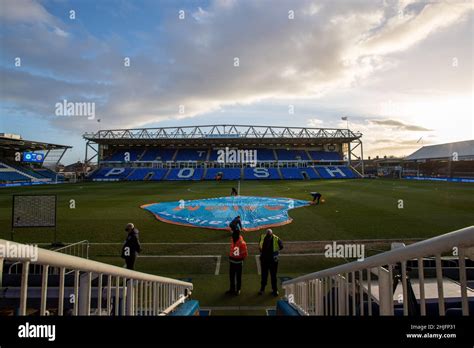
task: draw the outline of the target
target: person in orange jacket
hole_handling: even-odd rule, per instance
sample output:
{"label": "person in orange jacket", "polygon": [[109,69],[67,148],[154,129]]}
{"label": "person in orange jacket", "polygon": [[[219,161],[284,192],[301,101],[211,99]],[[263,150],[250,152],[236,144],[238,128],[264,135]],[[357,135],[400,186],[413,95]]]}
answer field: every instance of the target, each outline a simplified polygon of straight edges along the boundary
{"label": "person in orange jacket", "polygon": [[229,255],[229,265],[230,287],[226,294],[240,295],[241,290],[243,261],[247,257],[248,253],[247,247],[246,243],[240,233],[241,232],[233,232],[232,234],[230,250]]}

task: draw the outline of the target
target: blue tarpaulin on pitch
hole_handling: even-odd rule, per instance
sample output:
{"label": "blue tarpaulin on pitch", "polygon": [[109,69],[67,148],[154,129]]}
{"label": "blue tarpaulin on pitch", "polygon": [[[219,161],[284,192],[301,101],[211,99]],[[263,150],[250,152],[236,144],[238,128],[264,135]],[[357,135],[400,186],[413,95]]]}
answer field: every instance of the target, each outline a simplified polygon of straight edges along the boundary
{"label": "blue tarpaulin on pitch", "polygon": [[256,230],[268,227],[283,225],[291,222],[292,220],[288,215],[288,210],[309,205],[311,202],[287,198],[279,198],[248,196],[231,196],[206,199],[192,200],[185,200],[170,202],[166,202],[143,205],[142,207],[155,215],[155,217],[161,221],[181,225],[217,229],[228,229],[229,222],[240,214],[242,220],[243,230],[246,231]]}

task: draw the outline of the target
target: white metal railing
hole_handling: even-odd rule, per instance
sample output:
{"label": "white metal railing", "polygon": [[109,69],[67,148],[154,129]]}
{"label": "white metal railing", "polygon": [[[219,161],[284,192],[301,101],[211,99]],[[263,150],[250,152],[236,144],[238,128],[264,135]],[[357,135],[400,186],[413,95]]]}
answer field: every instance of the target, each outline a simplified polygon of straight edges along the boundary
{"label": "white metal railing", "polygon": [[[445,316],[445,288],[448,282],[443,278],[442,257],[443,253],[457,254],[459,281],[454,292],[458,293],[461,300],[462,315],[469,316],[469,297],[474,298],[473,290],[467,287],[466,264],[466,256],[473,260],[474,232],[474,225],[462,229],[369,257],[361,261],[356,261],[306,275],[282,283],[288,303],[303,315],[373,315],[372,302],[378,303],[379,315],[394,315],[394,305],[403,303],[403,315],[409,315],[409,279],[407,275],[407,261],[413,260],[417,262],[418,274],[417,285],[419,304],[415,305],[420,315],[426,315],[427,301],[427,289],[435,290],[439,316]],[[423,261],[425,257],[435,257],[435,273],[430,277],[426,275]],[[393,276],[395,272],[399,274],[399,278],[401,282],[401,292],[398,296],[394,296]]]}
{"label": "white metal railing", "polygon": [[[59,252],[65,254],[79,257],[89,259],[89,249],[90,245],[88,240],[83,240],[78,242],[72,243],[52,250],[52,251]],[[8,274],[18,274],[21,270],[22,262],[18,261],[10,265],[8,270]],[[30,269],[29,274],[42,274],[42,266],[39,264],[30,264]],[[57,274],[58,270],[57,268],[52,272],[57,271],[53,274]],[[67,274],[72,271],[70,271],[65,274]]]}
{"label": "white metal railing", "polygon": [[[26,315],[28,307],[28,294],[36,289],[28,284],[29,278],[30,264],[37,264],[42,265],[39,314],[47,315],[49,309],[57,309],[57,315],[63,316],[66,300],[72,307],[72,315],[167,315],[190,296],[193,288],[192,283],[177,280],[139,272],[54,251],[38,248],[37,258],[16,255],[0,255],[0,278],[4,261],[21,262],[22,266],[20,295],[19,315]],[[57,306],[51,304],[51,299],[48,300],[48,276],[54,268],[59,268],[59,286],[49,290],[58,297]],[[0,249],[4,251],[13,249],[22,250],[26,245],[0,239]],[[65,286],[66,270],[73,270],[73,276],[74,280],[72,289]],[[92,309],[91,300],[94,294],[96,299],[96,305]],[[92,281],[97,282],[97,286],[92,287]]]}

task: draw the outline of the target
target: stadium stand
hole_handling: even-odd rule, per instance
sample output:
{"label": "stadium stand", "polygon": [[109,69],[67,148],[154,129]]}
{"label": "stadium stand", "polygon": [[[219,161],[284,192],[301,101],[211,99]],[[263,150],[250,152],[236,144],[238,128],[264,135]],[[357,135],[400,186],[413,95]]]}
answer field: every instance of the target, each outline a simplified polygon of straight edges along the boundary
{"label": "stadium stand", "polygon": [[169,180],[198,180],[202,179],[204,173],[204,169],[200,168],[176,168],[170,170],[166,178],[164,179]]}
{"label": "stadium stand", "polygon": [[311,159],[318,161],[341,161],[342,159],[340,154],[336,152],[316,151],[311,151],[312,150],[308,151],[309,156],[310,154]]}
{"label": "stadium stand", "polygon": [[92,180],[99,181],[116,181],[123,180],[130,174],[133,169],[132,168],[124,167],[103,167],[92,173],[90,177]]}
{"label": "stadium stand", "polygon": [[244,171],[244,177],[245,179],[254,180],[272,180],[281,179],[277,169],[275,168],[245,168]]}
{"label": "stadium stand", "polygon": [[309,160],[308,156],[306,152],[307,151],[299,150],[278,149],[276,150],[277,158],[280,161],[294,161]]}
{"label": "stadium stand", "polygon": [[140,161],[161,161],[163,162],[172,160],[174,155],[176,151],[175,149],[166,149],[148,148],[141,158]]}
{"label": "stadium stand", "polygon": [[351,169],[346,166],[316,166],[315,168],[316,170],[323,179],[336,179],[353,178],[357,177]]}
{"label": "stadium stand", "polygon": [[313,168],[309,167],[310,168],[280,168],[280,170],[282,174],[283,179],[291,180],[312,179],[318,179],[320,178],[316,173]]}
{"label": "stadium stand", "polygon": [[179,149],[176,155],[175,161],[179,162],[180,161],[206,161],[207,157],[208,151],[207,149]]}
{"label": "stadium stand", "polygon": [[[348,149],[361,148],[361,134],[344,129],[256,126],[214,125],[204,126],[170,127],[142,129],[131,129],[126,131],[105,130],[83,135],[89,147],[93,144],[97,145],[97,151],[91,151],[91,160],[97,158],[99,169],[88,175],[88,179],[97,180],[213,180],[217,179],[228,180],[248,179],[253,180],[266,180],[287,179],[291,180],[353,178],[360,177],[363,173],[363,161],[352,152],[350,161],[343,158]],[[122,172],[116,168],[112,170],[111,161],[115,167],[120,166],[127,168],[140,167]],[[164,168],[163,170],[151,171],[143,167],[144,162],[155,168]],[[125,163],[125,155],[128,151],[132,163]],[[226,151],[225,160],[219,157],[219,150]],[[236,154],[235,150],[244,152],[251,155]],[[86,151],[86,163],[90,160]],[[215,168],[218,161],[220,168]],[[353,143],[352,147],[344,145]],[[292,167],[297,163],[299,168]]]}
{"label": "stadium stand", "polygon": [[144,153],[144,149],[120,149],[122,150],[118,150],[105,160],[105,161],[112,162],[127,162],[126,159],[126,155],[129,154],[129,161],[131,162],[136,161],[138,160],[140,155]]}
{"label": "stadium stand", "polygon": [[163,178],[166,174],[168,170],[169,169],[158,168],[160,169],[152,168],[136,168],[128,175],[126,179],[132,181],[137,181],[148,180],[155,181],[162,180]]}
{"label": "stadium stand", "polygon": [[220,173],[222,174],[221,179],[222,180],[237,180],[241,178],[241,169],[239,168],[208,168],[205,175],[204,179],[207,180],[213,180],[217,179],[217,178]]}

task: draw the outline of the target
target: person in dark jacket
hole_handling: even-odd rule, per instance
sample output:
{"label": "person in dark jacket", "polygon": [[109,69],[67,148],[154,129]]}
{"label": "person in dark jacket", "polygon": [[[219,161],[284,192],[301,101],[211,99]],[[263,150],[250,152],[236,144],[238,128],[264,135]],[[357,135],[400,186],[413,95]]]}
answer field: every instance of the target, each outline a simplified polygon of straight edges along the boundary
{"label": "person in dark jacket", "polygon": [[238,193],[236,188],[234,187],[232,187],[231,194],[231,196],[238,196]]}
{"label": "person in dark jacket", "polygon": [[319,192],[312,192],[310,193],[313,198],[312,203],[313,204],[318,205],[320,202],[320,200],[322,196]]}
{"label": "person in dark jacket", "polygon": [[231,229],[232,233],[240,233],[242,229],[241,217],[239,216],[238,216],[232,220],[229,225],[230,229]]}
{"label": "person in dark jacket", "polygon": [[121,257],[125,259],[127,269],[133,270],[135,262],[137,255],[142,251],[141,246],[138,237],[139,230],[134,226],[134,224],[129,222],[126,226],[125,230],[128,234],[124,244],[122,248],[122,252]]}
{"label": "person in dark jacket", "polygon": [[277,274],[279,255],[279,251],[283,249],[283,244],[281,240],[278,236],[274,235],[272,229],[267,229],[266,233],[260,236],[259,246],[260,252],[261,276],[261,287],[258,295],[263,295],[266,287],[268,276],[269,272],[271,277],[272,293],[274,297],[279,295],[277,283]]}

